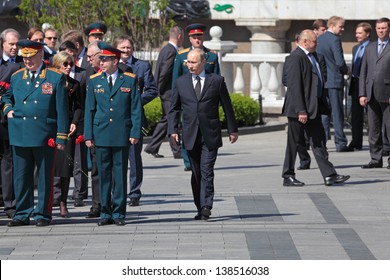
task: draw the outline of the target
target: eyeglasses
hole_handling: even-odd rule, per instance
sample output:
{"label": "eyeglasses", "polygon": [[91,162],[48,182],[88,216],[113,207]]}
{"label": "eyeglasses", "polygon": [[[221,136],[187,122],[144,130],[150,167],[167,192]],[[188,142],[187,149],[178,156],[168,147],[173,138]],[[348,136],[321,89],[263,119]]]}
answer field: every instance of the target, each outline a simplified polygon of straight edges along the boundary
{"label": "eyeglasses", "polygon": [[64,68],[65,67],[69,67],[67,66],[73,67],[74,65],[74,63],[72,62],[67,62],[67,61],[63,63]]}
{"label": "eyeglasses", "polygon": [[51,40],[56,40],[59,38],[55,37],[45,37],[46,39]]}
{"label": "eyeglasses", "polygon": [[91,59],[96,55],[100,53],[100,51],[96,53],[91,55],[87,55],[87,58],[90,60]]}

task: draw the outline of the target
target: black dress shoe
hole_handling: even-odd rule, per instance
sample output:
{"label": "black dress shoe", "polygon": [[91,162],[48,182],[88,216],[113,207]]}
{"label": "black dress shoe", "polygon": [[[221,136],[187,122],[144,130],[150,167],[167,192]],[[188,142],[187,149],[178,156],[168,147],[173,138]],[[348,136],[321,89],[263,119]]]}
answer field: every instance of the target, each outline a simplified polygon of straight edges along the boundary
{"label": "black dress shoe", "polygon": [[201,210],[201,215],[203,220],[203,217],[206,217],[208,219],[211,214],[211,207],[209,206],[203,206]]}
{"label": "black dress shoe", "polygon": [[331,176],[325,177],[325,184],[326,186],[330,186],[334,184],[337,184],[342,183],[348,180],[351,177],[348,175],[342,175],[336,174]]}
{"label": "black dress shoe", "polygon": [[192,168],[190,167],[186,167],[185,166],[184,171],[192,171]]}
{"label": "black dress shoe", "polygon": [[201,220],[202,216],[201,212],[200,214],[199,212],[195,217],[194,215],[194,220]]}
{"label": "black dress shoe", "polygon": [[378,163],[368,162],[370,163],[361,166],[361,168],[366,169],[377,168],[381,168],[383,167],[383,163],[381,162],[382,163]]}
{"label": "black dress shoe", "polygon": [[181,154],[175,154],[173,155],[174,159],[182,159],[183,158]]}
{"label": "black dress shoe", "polygon": [[337,152],[353,152],[354,150],[354,148],[347,146],[341,148],[337,150],[335,151]]}
{"label": "black dress shoe", "polygon": [[52,221],[45,219],[38,219],[36,223],[36,226],[46,226],[50,225],[50,222]]}
{"label": "black dress shoe", "polygon": [[390,151],[386,151],[382,150],[382,156],[390,156]]}
{"label": "black dress shoe", "polygon": [[77,207],[81,207],[85,206],[85,205],[82,199],[75,199],[74,202],[74,206]]}
{"label": "black dress shoe", "polygon": [[290,187],[300,187],[306,184],[304,184],[304,183],[300,181],[293,177],[286,177],[288,178],[284,178],[283,182],[283,186]]}
{"label": "black dress shoe", "polygon": [[111,219],[110,219],[104,218],[106,219],[102,219],[98,222],[98,226],[104,226],[108,225],[113,224],[113,220]]}
{"label": "black dress shoe", "polygon": [[9,227],[25,226],[30,224],[30,221],[28,220],[23,220],[25,221],[22,220],[14,219],[10,221],[7,225]]}
{"label": "black dress shoe", "polygon": [[296,169],[299,170],[306,170],[310,169],[310,166],[300,166]]}
{"label": "black dress shoe", "polygon": [[6,214],[9,219],[12,219],[15,213],[15,210],[9,210],[5,212],[7,213]]}
{"label": "black dress shoe", "polygon": [[387,167],[387,169],[390,169],[390,163]]}
{"label": "black dress shoe", "polygon": [[125,224],[125,220],[123,219],[114,219],[114,221],[115,225],[120,226],[124,226]]}
{"label": "black dress shoe", "polygon": [[160,153],[155,153],[144,150],[145,152],[151,155],[156,158],[164,158],[164,156],[159,154]]}
{"label": "black dress shoe", "polygon": [[129,206],[139,206],[139,204],[140,198],[130,198]]}
{"label": "black dress shoe", "polygon": [[86,218],[96,218],[100,217],[100,211],[91,210],[87,215]]}

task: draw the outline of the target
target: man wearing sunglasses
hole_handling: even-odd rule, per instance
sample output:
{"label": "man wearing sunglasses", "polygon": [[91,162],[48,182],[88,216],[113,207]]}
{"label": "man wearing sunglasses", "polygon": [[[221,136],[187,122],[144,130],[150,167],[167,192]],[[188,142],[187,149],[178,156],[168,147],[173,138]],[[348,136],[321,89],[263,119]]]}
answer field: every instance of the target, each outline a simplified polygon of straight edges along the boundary
{"label": "man wearing sunglasses", "polygon": [[45,42],[46,46],[44,46],[45,57],[51,57],[55,55],[56,53],[57,46],[58,40],[58,34],[56,30],[52,27],[50,27],[44,30],[44,44]]}
{"label": "man wearing sunglasses", "polygon": [[[16,203],[16,212],[8,226],[22,226],[30,224],[30,218],[32,214],[37,226],[46,226],[50,224],[52,217],[52,203],[53,189],[52,185],[53,177],[52,170],[55,150],[48,145],[49,139],[54,139],[55,147],[60,150],[64,149],[69,129],[68,120],[68,98],[65,86],[65,77],[62,73],[47,67],[43,62],[43,54],[42,50],[44,43],[27,40],[21,40],[17,42],[26,68],[20,69],[11,78],[11,86],[3,97],[4,111],[8,118],[10,143],[12,147],[14,176],[14,184]],[[38,202],[34,208],[34,168],[36,164],[38,171]]]}

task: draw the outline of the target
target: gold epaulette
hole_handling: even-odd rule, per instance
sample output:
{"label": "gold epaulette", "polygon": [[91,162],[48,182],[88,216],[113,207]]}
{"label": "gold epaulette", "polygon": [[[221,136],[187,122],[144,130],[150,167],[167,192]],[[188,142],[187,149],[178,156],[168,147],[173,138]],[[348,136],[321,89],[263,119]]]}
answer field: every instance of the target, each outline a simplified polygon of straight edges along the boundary
{"label": "gold epaulette", "polygon": [[136,78],[136,74],[129,72],[124,72],[124,75],[134,78]]}
{"label": "gold epaulette", "polygon": [[218,53],[214,50],[209,49],[209,53],[210,52],[217,54]]}
{"label": "gold epaulette", "polygon": [[20,72],[25,70],[27,68],[23,67],[25,68],[22,68],[13,73],[12,76]]}
{"label": "gold epaulette", "polygon": [[97,73],[96,73],[90,76],[90,79],[92,79],[101,75],[103,72],[99,72]]}
{"label": "gold epaulette", "polygon": [[190,50],[190,48],[186,48],[181,50],[177,53],[179,54],[186,53],[184,52],[189,52]]}
{"label": "gold epaulette", "polygon": [[49,70],[59,74],[63,74],[62,73],[59,69],[51,67],[48,67],[47,70]]}

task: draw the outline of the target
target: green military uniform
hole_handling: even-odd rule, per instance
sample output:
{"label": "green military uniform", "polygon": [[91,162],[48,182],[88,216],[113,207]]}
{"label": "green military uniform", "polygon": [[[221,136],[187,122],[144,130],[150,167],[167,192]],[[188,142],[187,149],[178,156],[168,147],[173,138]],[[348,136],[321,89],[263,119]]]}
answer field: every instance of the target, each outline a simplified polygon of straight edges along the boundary
{"label": "green military uniform", "polygon": [[[172,85],[172,93],[173,91],[174,85],[174,81],[179,77],[185,74],[189,73],[187,65],[187,58],[189,51],[193,48],[187,48],[178,52],[176,56],[173,72]],[[209,73],[214,73],[220,75],[220,69],[218,60],[218,56],[216,52],[205,47],[203,47],[203,51],[205,52],[206,60],[205,71]]]}
{"label": "green military uniform", "polygon": [[[65,144],[69,128],[68,119],[68,98],[65,86],[65,75],[52,68],[48,68],[42,63],[40,71],[36,73],[36,77],[32,83],[30,79],[29,71],[25,68],[15,72],[11,78],[11,86],[3,97],[5,115],[10,111],[14,111],[13,118],[8,119],[10,143],[13,147],[14,179],[14,185],[16,201],[16,212],[13,219],[28,224],[32,212],[35,220],[45,220],[50,221],[52,217],[52,202],[53,190],[52,186],[53,172],[54,149],[48,146],[48,139],[53,138],[57,144]],[[33,172],[36,164],[38,171],[38,203],[34,210],[34,177]]]}
{"label": "green military uniform", "polygon": [[[124,72],[118,69],[117,78],[111,90],[110,89],[106,74],[101,72],[91,76],[89,81],[86,99],[84,125],[85,126],[84,135],[85,140],[92,140],[96,148],[96,152],[99,180],[99,185],[101,200],[101,220],[106,219],[110,221],[117,219],[124,219],[126,214],[127,182],[128,157],[130,145],[129,138],[141,138],[141,128],[142,106],[136,77],[133,73]],[[111,174],[114,174],[115,187],[112,191],[112,185],[113,179]]]}

